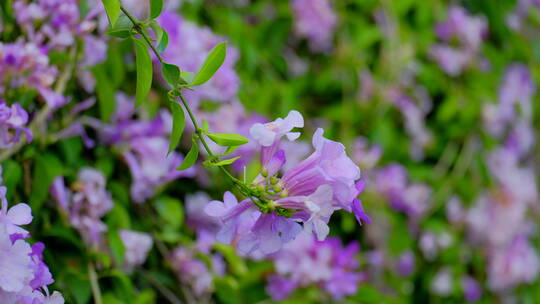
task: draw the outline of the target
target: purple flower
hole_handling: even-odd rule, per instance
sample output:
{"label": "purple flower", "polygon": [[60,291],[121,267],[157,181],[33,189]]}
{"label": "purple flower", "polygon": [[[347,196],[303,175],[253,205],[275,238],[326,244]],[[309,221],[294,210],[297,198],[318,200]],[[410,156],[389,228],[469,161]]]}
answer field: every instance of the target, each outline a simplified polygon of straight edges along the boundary
{"label": "purple flower", "polygon": [[264,124],[258,123],[254,124],[250,129],[250,133],[253,139],[259,143],[262,147],[270,147],[283,136],[286,136],[291,142],[300,136],[300,132],[290,132],[294,128],[300,128],[304,126],[304,121],[302,115],[297,111],[292,110],[284,119],[280,118],[272,122]]}
{"label": "purple flower", "polygon": [[338,19],[331,5],[331,2],[327,0],[292,0],[292,9],[295,17],[294,24],[294,30],[297,35],[308,39],[311,50],[318,52],[326,52],[330,50],[332,46],[332,40]]}
{"label": "purple flower", "polygon": [[15,144],[20,141],[20,138],[23,133],[26,134],[26,141],[29,142],[32,140],[32,133],[26,126],[28,122],[28,113],[17,103],[12,104],[10,107],[0,98],[0,149],[4,149],[12,147]]}
{"label": "purple flower", "polygon": [[285,300],[291,292],[300,287],[314,286],[322,288],[336,300],[355,293],[363,277],[361,273],[357,272],[358,263],[355,257],[359,249],[358,244],[352,243],[344,248],[338,239],[330,238],[322,242],[317,241],[311,234],[301,233],[295,240],[286,244],[283,249],[271,257],[275,264],[276,274],[270,275],[267,290],[274,300]]}
{"label": "purple flower", "polygon": [[84,168],[79,171],[77,182],[73,186],[73,192],[64,185],[64,181],[62,177],[56,177],[50,190],[53,197],[68,216],[73,227],[77,229],[82,236],[86,244],[93,247],[100,247],[102,240],[102,233],[107,230],[106,225],[101,221],[101,217],[110,211],[113,207],[113,203],[111,195],[105,188],[105,178],[101,172],[91,168]]}
{"label": "purple flower", "polygon": [[415,219],[420,218],[427,210],[431,192],[430,188],[426,185],[417,183],[409,183],[407,179],[407,174],[403,166],[396,164],[392,164],[380,169],[376,174],[375,179],[375,186],[378,192],[387,198],[390,202],[391,207],[398,211],[403,212]]}
{"label": "purple flower", "polygon": [[445,268],[438,270],[431,283],[431,291],[436,294],[442,296],[447,296],[452,293],[453,286],[452,279],[452,275],[449,269]]}
{"label": "purple flower", "polygon": [[462,279],[461,284],[463,289],[465,300],[468,302],[474,302],[479,301],[482,295],[482,288],[478,282],[478,281],[473,278],[469,276],[464,276]]}
{"label": "purple flower", "polygon": [[488,272],[488,285],[491,290],[496,291],[503,291],[511,289],[519,284],[533,282],[537,277],[540,266],[540,259],[536,251],[531,245],[529,241],[525,236],[521,235],[516,237],[506,246],[498,248],[493,248],[489,255]]}
{"label": "purple flower", "polygon": [[125,257],[124,261],[126,269],[130,271],[135,267],[143,264],[147,257],[149,251],[153,245],[153,241],[151,236],[147,233],[140,232],[129,230],[120,230],[119,233],[125,248]]}
{"label": "purple flower", "polygon": [[30,255],[32,250],[29,244],[22,239],[12,242],[4,224],[0,224],[0,289],[6,292],[19,292],[33,279],[33,273],[31,267],[31,263],[32,263]]}
{"label": "purple flower", "polygon": [[410,251],[406,251],[399,256],[397,263],[396,268],[398,275],[402,276],[403,277],[407,277],[411,275],[414,271],[415,267],[415,258],[414,253]]}
{"label": "purple flower", "polygon": [[169,259],[173,268],[177,274],[179,281],[189,286],[194,291],[195,295],[200,296],[213,292],[213,286],[212,282],[213,278],[212,274],[203,261],[196,258],[194,251],[187,248],[177,247],[172,253]]}
{"label": "purple flower", "polygon": [[[474,63],[483,41],[487,34],[487,22],[484,16],[473,16],[468,14],[464,8],[454,6],[449,9],[447,20],[437,25],[436,30],[438,36],[443,42],[433,46],[431,50],[431,55],[439,64],[446,73],[452,76],[458,76],[464,68]],[[456,47],[450,45],[452,39],[457,39],[459,45]]]}
{"label": "purple flower", "polygon": [[28,237],[28,231],[18,226],[30,224],[33,218],[31,214],[31,209],[28,205],[24,203],[20,203],[8,208],[8,203],[6,198],[7,188],[3,186],[0,186],[0,198],[1,202],[0,217],[0,223],[4,224],[8,234],[12,235],[15,234],[19,235],[24,238]]}

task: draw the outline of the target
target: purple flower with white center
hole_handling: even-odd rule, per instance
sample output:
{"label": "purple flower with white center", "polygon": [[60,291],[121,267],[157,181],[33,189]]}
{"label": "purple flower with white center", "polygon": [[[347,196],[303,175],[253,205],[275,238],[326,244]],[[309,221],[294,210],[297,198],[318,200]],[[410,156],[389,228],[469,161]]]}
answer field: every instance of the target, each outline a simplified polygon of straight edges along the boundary
{"label": "purple flower with white center", "polygon": [[62,177],[56,177],[50,190],[53,197],[64,211],[69,217],[71,225],[78,230],[86,244],[95,248],[99,248],[103,240],[103,232],[107,231],[107,227],[100,219],[113,208],[113,203],[111,195],[105,188],[105,178],[101,172],[91,168],[83,168],[79,172],[77,181],[73,185],[73,192],[66,187]]}
{"label": "purple flower with white center", "polygon": [[139,232],[131,230],[126,230],[124,229],[119,231],[119,233],[125,248],[125,260],[124,258],[125,267],[129,272],[133,270],[134,267],[141,265],[144,263],[147,257],[148,253],[152,247],[153,243],[152,237],[147,233]]}
{"label": "purple flower with white center", "polygon": [[461,281],[461,285],[464,293],[464,297],[467,302],[477,302],[482,296],[482,288],[478,282],[478,281],[473,278],[469,276],[464,276]]}
{"label": "purple flower with white center", "polygon": [[[166,62],[177,65],[183,71],[197,72],[204,61],[208,53],[213,47],[219,43],[228,40],[224,37],[220,37],[215,34],[208,28],[204,27],[200,27],[183,19],[180,15],[172,11],[165,11],[158,17],[158,22],[168,34],[169,38],[168,48],[164,51],[162,55]],[[194,91],[185,91],[186,100],[196,105],[201,100],[209,100],[217,102],[225,102],[234,100],[237,94],[239,85],[239,78],[234,69],[238,56],[238,51],[234,48],[228,46],[226,59],[220,68],[209,81]]]}
{"label": "purple flower with white center", "polygon": [[264,147],[269,147],[276,143],[282,136],[286,136],[292,142],[300,136],[300,132],[291,132],[292,129],[296,128],[300,128],[304,126],[304,121],[302,115],[297,111],[293,110],[284,118],[279,118],[272,122],[263,124],[259,123],[254,124],[250,129],[250,134],[254,140]]}
{"label": "purple flower with white center", "polygon": [[322,242],[318,241],[310,234],[300,233],[295,240],[286,244],[282,250],[271,256],[275,266],[276,274],[270,275],[266,291],[271,295],[273,300],[284,300],[297,288],[312,286],[321,288],[331,295],[334,300],[339,300],[356,292],[358,285],[364,277],[358,270],[358,262],[355,257],[359,249],[358,243],[352,243],[344,248],[338,239],[330,238]]}
{"label": "purple flower with white center", "polygon": [[294,28],[295,32],[298,36],[306,38],[312,51],[319,52],[327,52],[331,50],[332,46],[332,41],[334,33],[338,20],[336,15],[329,0],[292,0],[292,8],[294,15]]}

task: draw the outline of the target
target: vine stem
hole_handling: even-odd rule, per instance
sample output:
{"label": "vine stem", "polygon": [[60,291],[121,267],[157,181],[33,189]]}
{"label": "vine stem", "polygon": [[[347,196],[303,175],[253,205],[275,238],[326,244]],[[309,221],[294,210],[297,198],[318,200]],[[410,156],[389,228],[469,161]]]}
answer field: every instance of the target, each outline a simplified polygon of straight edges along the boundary
{"label": "vine stem", "polygon": [[91,287],[92,292],[95,304],[103,304],[102,298],[101,295],[101,291],[99,285],[95,268],[91,260],[88,263],[88,270]]}

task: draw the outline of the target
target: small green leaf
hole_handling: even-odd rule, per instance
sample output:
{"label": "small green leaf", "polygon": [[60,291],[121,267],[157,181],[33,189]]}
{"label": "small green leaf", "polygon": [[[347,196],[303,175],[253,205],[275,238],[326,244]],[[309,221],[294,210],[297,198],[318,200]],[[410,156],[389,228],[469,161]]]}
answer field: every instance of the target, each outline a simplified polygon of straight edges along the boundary
{"label": "small green leaf", "polygon": [[195,75],[193,72],[183,71],[180,72],[180,77],[188,84],[192,82],[193,82]]}
{"label": "small green leaf", "polygon": [[162,34],[159,40],[157,47],[158,52],[162,52],[167,48],[168,44],[168,35],[166,31],[162,31]]}
{"label": "small green leaf", "polygon": [[240,158],[240,156],[235,157],[230,159],[226,159],[212,164],[215,166],[220,166],[229,165],[236,161],[236,160]]}
{"label": "small green leaf", "polygon": [[198,158],[198,153],[199,153],[197,141],[196,142],[195,137],[194,136],[192,140],[193,144],[190,150],[186,156],[182,163],[177,169],[178,170],[185,170],[193,166],[197,160]]}
{"label": "small green leaf", "polygon": [[116,23],[120,14],[120,1],[118,0],[102,0],[104,6],[111,25],[113,27]]}
{"label": "small green leaf", "polygon": [[138,107],[146,98],[150,90],[152,83],[152,75],[153,71],[151,58],[147,47],[145,43],[139,40],[134,39],[135,48],[136,54],[136,68],[137,72],[136,91],[136,99],[135,106]]}
{"label": "small green leaf", "polygon": [[249,142],[246,138],[238,134],[232,133],[207,133],[208,137],[213,141],[219,145],[228,147],[233,146],[239,146],[245,144]]}
{"label": "small green leaf", "polygon": [[178,229],[182,224],[184,217],[184,215],[181,202],[174,198],[166,196],[161,196],[156,199],[155,204],[156,209],[160,217],[165,223],[164,228],[171,226],[175,229]]}
{"label": "small green leaf", "polygon": [[121,238],[118,231],[109,231],[108,234],[108,239],[110,247],[111,252],[115,263],[118,266],[122,265],[124,258],[125,252],[125,248]]}
{"label": "small green leaf", "polygon": [[204,134],[208,133],[209,128],[209,124],[207,120],[203,120],[202,125],[202,133]]}
{"label": "small green leaf", "polygon": [[170,103],[173,120],[173,125],[171,134],[170,139],[170,144],[168,152],[169,153],[175,149],[179,142],[181,138],[184,129],[185,117],[184,113],[182,109],[181,105],[174,101]]}
{"label": "small green leaf", "polygon": [[180,75],[180,69],[175,65],[167,63],[162,64],[162,72],[165,79],[170,85],[174,88],[177,83],[178,83]]}
{"label": "small green leaf", "polygon": [[119,38],[128,38],[131,33],[131,31],[133,27],[133,25],[129,19],[125,15],[121,15],[117,20],[115,25],[110,28],[107,32],[108,35]]}
{"label": "small green leaf", "polygon": [[230,154],[237,150],[239,146],[229,146],[226,150],[222,155],[223,156],[229,155]]}
{"label": "small green leaf", "polygon": [[150,0],[150,15],[151,19],[154,19],[158,17],[161,13],[163,8],[163,0]]}
{"label": "small green leaf", "polygon": [[197,86],[202,84],[208,81],[215,73],[223,63],[225,59],[226,55],[226,42],[221,42],[214,47],[209,53],[194,79],[188,86]]}
{"label": "small green leaf", "polygon": [[116,99],[114,84],[109,75],[106,65],[102,63],[93,68],[93,72],[96,80],[96,89],[98,100],[99,110],[101,119],[105,122],[109,121],[115,109]]}

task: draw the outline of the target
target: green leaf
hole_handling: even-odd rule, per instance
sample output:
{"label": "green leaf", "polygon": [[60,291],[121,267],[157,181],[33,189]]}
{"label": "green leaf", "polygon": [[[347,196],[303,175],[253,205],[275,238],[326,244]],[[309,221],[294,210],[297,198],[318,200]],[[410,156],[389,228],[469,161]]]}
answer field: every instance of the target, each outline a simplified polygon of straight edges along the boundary
{"label": "green leaf", "polygon": [[170,103],[173,120],[173,125],[171,134],[170,139],[170,143],[168,153],[174,150],[178,144],[181,138],[184,129],[185,121],[185,116],[183,111],[181,105],[174,101]]}
{"label": "green leaf", "polygon": [[183,222],[184,216],[182,205],[180,201],[174,198],[166,196],[162,196],[157,198],[155,202],[156,209],[160,217],[167,224],[163,226],[175,228],[172,230],[179,228]]}
{"label": "green leaf", "polygon": [[226,42],[222,42],[218,44],[210,51],[203,64],[196,75],[192,83],[187,86],[197,86],[203,84],[209,80],[215,73],[223,63],[225,59],[226,55]]}
{"label": "green leaf", "polygon": [[192,72],[185,71],[181,71],[180,73],[180,77],[188,84],[192,82],[193,82],[195,74]]}
{"label": "green leaf", "polygon": [[136,92],[136,96],[135,107],[139,107],[147,97],[151,87],[152,83],[152,75],[153,71],[151,58],[147,47],[145,43],[139,40],[134,39],[135,48],[136,54],[136,67],[137,73]]}
{"label": "green leaf", "polygon": [[182,163],[177,169],[178,170],[185,170],[193,166],[194,165],[198,158],[198,153],[199,153],[197,141],[195,139],[195,135],[192,139],[193,144],[190,150],[186,156]]}
{"label": "green leaf", "polygon": [[233,146],[239,146],[245,144],[249,142],[246,138],[238,134],[232,133],[208,133],[207,136],[213,141],[219,145],[228,147]]}
{"label": "green leaf", "polygon": [[239,146],[229,146],[226,150],[221,156],[225,156],[230,154],[237,150]]}
{"label": "green leaf", "polygon": [[159,42],[157,46],[157,50],[161,53],[162,52],[167,48],[168,44],[168,35],[166,31],[162,31],[162,34],[159,40]]}
{"label": "green leaf", "polygon": [[235,161],[241,157],[239,156],[229,159],[226,159],[212,164],[215,166],[220,166],[229,165],[233,163]]}
{"label": "green leaf", "polygon": [[204,134],[208,133],[209,128],[209,124],[207,120],[203,120],[202,123],[202,133]]}
{"label": "green leaf", "polygon": [[113,27],[116,23],[120,14],[120,1],[118,0],[102,0],[104,6],[111,25]]}
{"label": "green leaf", "polygon": [[174,88],[178,82],[180,77],[180,69],[175,65],[167,63],[162,64],[162,72],[165,79],[170,85]]}
{"label": "green leaf", "polygon": [[109,231],[108,234],[108,240],[115,265],[119,266],[123,264],[123,262],[125,254],[125,248],[121,238],[118,231]]}
{"label": "green leaf", "polygon": [[115,89],[113,85],[113,81],[110,79],[107,68],[105,64],[98,64],[93,70],[96,81],[96,89],[98,100],[99,109],[101,120],[108,122],[113,113],[115,109],[116,97],[115,93]]}
{"label": "green leaf", "polygon": [[115,25],[110,28],[107,32],[108,35],[119,38],[126,38],[130,36],[133,25],[132,23],[127,16],[123,15],[122,15],[117,20]]}
{"label": "green leaf", "polygon": [[163,0],[150,0],[150,18],[153,19],[157,18],[161,13],[163,8]]}
{"label": "green leaf", "polygon": [[63,175],[63,164],[55,155],[46,153],[48,154],[38,154],[36,158],[34,171],[33,174],[32,191],[28,202],[32,208],[34,214],[40,214],[40,209],[48,195],[50,186],[56,177]]}

